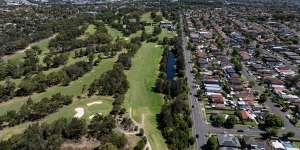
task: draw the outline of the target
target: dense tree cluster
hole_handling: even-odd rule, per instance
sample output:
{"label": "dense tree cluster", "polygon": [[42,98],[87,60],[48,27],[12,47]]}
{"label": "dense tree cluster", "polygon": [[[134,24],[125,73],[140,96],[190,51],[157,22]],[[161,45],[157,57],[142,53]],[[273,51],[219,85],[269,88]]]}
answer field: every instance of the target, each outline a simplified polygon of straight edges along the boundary
{"label": "dense tree cluster", "polygon": [[89,90],[89,95],[97,94],[102,95],[106,95],[123,94],[127,91],[128,87],[128,82],[125,74],[124,73],[124,69],[122,65],[117,63],[118,64],[115,64],[112,70],[108,71],[100,76],[101,77],[97,79],[90,85]]}
{"label": "dense tree cluster", "polygon": [[8,100],[15,96],[15,94],[16,84],[13,82],[9,80],[6,80],[5,83],[0,85],[0,103]]}
{"label": "dense tree cluster", "polygon": [[1,23],[5,32],[0,32],[0,55],[4,55],[13,53],[21,49],[24,49],[28,44],[39,40],[44,38],[49,37],[55,33],[62,31],[78,21],[82,17],[78,17],[80,12],[78,8],[71,6],[40,7],[29,6],[11,10],[2,14],[1,19]]}
{"label": "dense tree cluster", "polygon": [[231,61],[234,65],[235,70],[237,71],[241,71],[242,69],[241,58],[238,50],[237,49],[233,49],[232,53],[231,54],[232,58]]}
{"label": "dense tree cluster", "polygon": [[268,114],[264,119],[265,124],[264,122],[264,124],[266,128],[281,127],[285,126],[284,125],[284,123],[282,119],[278,116],[274,114]]}
{"label": "dense tree cluster", "polygon": [[0,61],[0,80],[2,80],[9,76],[13,78],[20,78],[21,76],[43,70],[43,66],[39,64],[39,60],[38,56],[41,52],[41,50],[37,47],[32,47],[32,48],[25,51],[25,55],[24,60],[23,62],[17,63],[9,61],[8,62],[2,61]]}
{"label": "dense tree cluster", "polygon": [[119,149],[123,148],[127,142],[127,140],[124,134],[121,134],[113,130],[116,128],[115,118],[113,116],[109,115],[108,116],[96,115],[92,120],[88,126],[88,136],[95,138],[104,143],[110,143],[114,145]]}
{"label": "dense tree cluster", "polygon": [[163,92],[166,94],[173,96],[174,97],[166,101],[162,108],[160,113],[157,118],[158,122],[158,127],[161,131],[164,138],[165,138],[169,148],[173,150],[187,149],[194,144],[194,139],[192,136],[191,129],[192,125],[192,121],[190,117],[190,111],[189,107],[186,93],[188,93],[186,86],[185,88],[186,82],[184,79],[184,62],[183,51],[181,47],[181,41],[179,38],[173,42],[170,42],[173,40],[164,40],[164,42],[169,43],[169,42],[173,44],[175,56],[176,56],[176,73],[177,71],[176,77],[177,79],[172,81],[168,81],[165,76],[166,68],[166,54],[169,49],[166,49],[164,54],[165,54],[161,62],[161,72],[159,77],[156,82],[155,90],[159,92]]}
{"label": "dense tree cluster", "polygon": [[178,149],[186,149],[191,145],[193,145],[194,140],[191,134],[192,120],[191,122],[190,114],[190,110],[187,101],[187,95],[183,94],[181,94],[171,101],[163,106],[159,115],[158,120],[159,124],[159,128],[161,131],[164,138],[165,138],[169,148],[174,150]]}
{"label": "dense tree cluster", "polygon": [[122,32],[125,36],[129,36],[131,34],[144,29],[144,24],[141,20],[140,22],[140,17],[143,13],[143,11],[138,9],[133,9],[123,8],[125,9],[113,10],[109,10],[102,13],[97,16],[98,18],[102,20],[107,24],[108,24],[114,28]]}
{"label": "dense tree cluster", "polygon": [[79,61],[74,64],[71,65],[63,68],[59,71],[50,73],[51,74],[46,75],[42,72],[35,75],[29,77],[25,77],[20,83],[16,92],[16,95],[21,96],[31,95],[34,92],[43,92],[49,87],[60,84],[65,85],[67,85],[72,81],[76,80],[83,75],[91,70],[93,66],[90,62],[83,61]]}
{"label": "dense tree cluster", "polygon": [[151,17],[154,22],[159,22],[163,20],[161,19],[163,19],[161,15],[157,15],[156,12],[151,12],[150,17],[151,15]]}
{"label": "dense tree cluster", "polygon": [[69,55],[66,53],[62,53],[64,54],[59,54],[55,55],[49,54],[47,55],[43,58],[43,62],[46,64],[46,68],[55,68],[60,66],[61,65],[65,65],[67,62],[69,58]]}
{"label": "dense tree cluster", "polygon": [[69,121],[63,118],[58,120],[51,124],[36,124],[30,125],[28,129],[26,129],[24,133],[11,137],[9,140],[0,142],[0,149],[15,150],[25,149],[36,150],[55,150],[60,148],[64,141],[68,140],[77,140],[84,136],[91,137],[95,138],[101,141],[101,145],[94,149],[103,150],[115,150],[123,148],[127,142],[125,135],[113,130],[115,127],[115,122],[113,117],[109,116],[96,115],[91,121],[89,125],[83,120],[78,119],[74,118]]}
{"label": "dense tree cluster", "polygon": [[[186,88],[185,85],[186,85],[184,77],[184,58],[181,51],[181,47],[179,43],[180,42],[179,38],[167,39],[166,37],[162,42],[162,44],[166,44],[174,48],[171,49],[170,47],[166,47],[164,51],[163,57],[160,63],[160,73],[156,81],[154,90],[157,92],[166,94],[171,96],[174,97],[180,94]],[[177,78],[169,80],[166,75],[167,69],[167,63],[168,59],[167,56],[170,50],[171,50],[171,52],[175,54],[176,58],[176,72]]]}
{"label": "dense tree cluster", "polygon": [[20,110],[17,112],[13,110],[8,112],[4,115],[0,117],[0,122],[1,128],[5,127],[6,126],[14,126],[21,123],[28,121],[34,121],[42,118],[56,111],[60,108],[71,103],[72,101],[72,97],[70,96],[61,95],[60,93],[54,95],[50,98],[44,98],[40,101],[36,103],[32,102],[31,98],[28,99],[26,103],[22,106]]}

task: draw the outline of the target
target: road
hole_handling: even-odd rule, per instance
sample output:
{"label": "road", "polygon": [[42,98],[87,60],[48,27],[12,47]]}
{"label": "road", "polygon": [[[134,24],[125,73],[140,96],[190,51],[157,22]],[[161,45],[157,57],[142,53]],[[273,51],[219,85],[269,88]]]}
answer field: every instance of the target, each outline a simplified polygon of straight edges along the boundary
{"label": "road", "polygon": [[288,133],[286,132],[291,131],[295,133],[295,137],[300,138],[300,132],[299,128],[296,127],[292,124],[290,122],[286,117],[284,113],[284,112],[281,111],[280,108],[275,106],[275,102],[274,104],[271,100],[269,100],[265,102],[265,105],[269,106],[271,110],[271,112],[280,116],[284,122],[284,128],[280,130],[279,129],[279,134]]}
{"label": "road", "polygon": [[271,52],[271,50],[263,50],[263,54],[267,55],[268,56],[273,56],[278,60],[279,60],[284,64],[291,69],[296,72],[298,71],[298,69],[297,65],[296,65],[290,60],[288,60],[276,52]]}
{"label": "road", "polygon": [[[191,53],[187,48],[187,39],[183,30],[182,31],[182,47],[184,52],[185,64],[185,74],[187,78],[187,83],[190,90],[189,94],[188,95],[189,104],[192,109],[191,111],[191,115],[193,123],[193,127],[192,129],[194,138],[197,134],[199,138],[195,138],[195,147],[196,150],[200,150],[203,145],[206,144],[207,139],[206,138],[209,130],[205,120],[205,115],[199,111],[204,109],[203,105],[200,101],[199,103],[198,100],[196,96],[197,92],[195,85],[193,81],[195,76],[191,73],[192,69],[191,61]],[[183,28],[183,16],[181,15],[180,19],[180,23]]]}

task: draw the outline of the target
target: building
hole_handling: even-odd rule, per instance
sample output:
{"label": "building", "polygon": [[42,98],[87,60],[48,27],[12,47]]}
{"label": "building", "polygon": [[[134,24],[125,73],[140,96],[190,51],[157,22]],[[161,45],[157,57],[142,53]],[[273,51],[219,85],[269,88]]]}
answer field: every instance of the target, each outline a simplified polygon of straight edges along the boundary
{"label": "building", "polygon": [[241,145],[238,138],[231,134],[219,134],[217,135],[220,148],[221,149],[240,149],[241,147]]}

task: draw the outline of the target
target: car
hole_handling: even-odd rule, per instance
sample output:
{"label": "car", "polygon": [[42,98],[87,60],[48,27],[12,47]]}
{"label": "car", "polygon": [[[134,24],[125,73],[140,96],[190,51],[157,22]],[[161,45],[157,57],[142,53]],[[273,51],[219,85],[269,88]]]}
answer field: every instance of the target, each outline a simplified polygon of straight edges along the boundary
{"label": "car", "polygon": [[200,137],[198,136],[200,135],[196,134],[196,138]]}
{"label": "car", "polygon": [[244,130],[240,129],[238,130],[236,131],[238,132],[244,132]]}
{"label": "car", "polygon": [[192,105],[192,108],[194,108],[194,105]]}

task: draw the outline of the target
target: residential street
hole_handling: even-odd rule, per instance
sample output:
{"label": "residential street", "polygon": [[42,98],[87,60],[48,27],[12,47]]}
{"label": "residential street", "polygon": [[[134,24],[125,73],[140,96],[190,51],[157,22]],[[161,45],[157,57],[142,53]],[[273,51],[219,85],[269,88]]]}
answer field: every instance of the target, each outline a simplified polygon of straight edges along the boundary
{"label": "residential street", "polygon": [[[205,117],[203,113],[199,111],[202,110],[203,106],[200,102],[200,104],[195,96],[197,93],[196,89],[193,82],[194,78],[194,75],[190,72],[192,71],[192,67],[191,63],[189,63],[191,60],[191,52],[185,48],[187,48],[187,39],[184,32],[182,30],[182,47],[184,51],[185,63],[185,74],[187,78],[187,83],[190,90],[190,92],[188,96],[189,103],[192,109],[192,113],[193,127],[193,134],[194,136],[198,135],[198,138],[195,138],[195,148],[196,150],[200,150],[202,145],[206,144],[207,139],[206,138],[208,131],[208,129],[205,121]],[[180,21],[182,27],[183,25],[183,17],[181,14]]]}

